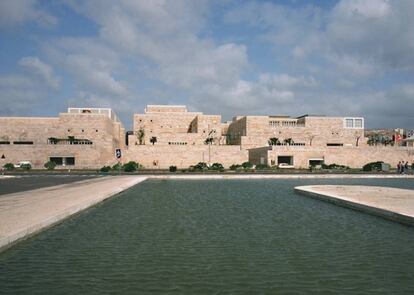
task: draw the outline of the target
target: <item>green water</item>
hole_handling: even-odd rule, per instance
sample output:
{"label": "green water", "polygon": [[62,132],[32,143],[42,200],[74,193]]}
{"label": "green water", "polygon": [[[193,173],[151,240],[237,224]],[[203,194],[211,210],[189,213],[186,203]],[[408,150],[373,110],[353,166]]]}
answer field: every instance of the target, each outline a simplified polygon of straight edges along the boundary
{"label": "green water", "polygon": [[414,294],[414,228],[295,194],[292,187],[307,184],[360,184],[389,186],[414,189],[414,182],[410,180],[201,180],[158,181],[153,180],[142,183],[128,191],[0,254],[0,293],[5,294],[299,294]]}

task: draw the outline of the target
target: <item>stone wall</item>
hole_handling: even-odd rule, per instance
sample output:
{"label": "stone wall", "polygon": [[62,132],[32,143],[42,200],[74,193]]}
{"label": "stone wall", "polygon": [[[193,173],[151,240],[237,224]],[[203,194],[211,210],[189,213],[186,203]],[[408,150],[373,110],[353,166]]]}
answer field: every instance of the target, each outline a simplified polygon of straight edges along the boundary
{"label": "stone wall", "polygon": [[138,162],[147,168],[156,169],[167,169],[171,166],[176,166],[179,168],[187,168],[200,162],[211,163],[211,164],[217,162],[228,168],[231,164],[239,164],[248,161],[248,150],[241,150],[239,146],[216,146],[212,145],[209,147],[208,145],[196,146],[168,146],[162,145],[146,146],[138,145],[128,149],[124,153],[123,162],[134,161]]}
{"label": "stone wall", "polygon": [[[33,164],[34,168],[43,168],[44,163],[48,161],[50,157],[75,157],[75,166],[66,168],[73,168],[78,169],[88,168],[95,169],[115,162],[114,152],[116,148],[124,148],[125,136],[125,131],[120,122],[115,122],[107,116],[103,114],[87,113],[72,114],[66,113],[62,113],[56,118],[36,118],[14,117],[0,117],[0,124],[0,164],[1,168],[5,163],[11,163],[15,164],[21,161],[29,161]],[[74,144],[69,141],[69,136],[82,141],[80,144]],[[48,138],[55,138],[60,140],[54,145]],[[17,141],[21,141],[19,145]],[[21,144],[23,140],[25,143]]]}
{"label": "stone wall", "polygon": [[257,148],[249,150],[249,158],[252,163],[259,164],[262,157],[268,165],[278,164],[277,156],[293,156],[293,163],[296,168],[309,168],[309,159],[324,159],[325,164],[336,164],[345,165],[354,168],[360,168],[367,163],[377,161],[383,161],[395,167],[399,161],[408,161],[410,164],[414,159],[414,149],[405,147],[330,147],[312,147],[290,146],[275,146],[264,148]]}
{"label": "stone wall", "polygon": [[287,139],[292,139],[295,143],[310,146],[323,147],[329,144],[341,144],[344,146],[366,146],[367,138],[364,137],[364,129],[360,128],[344,128],[344,118],[340,117],[314,117],[308,116],[297,119],[282,117],[254,116],[246,116],[232,122],[229,127],[228,132],[232,139],[230,144],[241,144],[242,148],[247,149],[266,146],[270,138],[277,138],[282,142]]}

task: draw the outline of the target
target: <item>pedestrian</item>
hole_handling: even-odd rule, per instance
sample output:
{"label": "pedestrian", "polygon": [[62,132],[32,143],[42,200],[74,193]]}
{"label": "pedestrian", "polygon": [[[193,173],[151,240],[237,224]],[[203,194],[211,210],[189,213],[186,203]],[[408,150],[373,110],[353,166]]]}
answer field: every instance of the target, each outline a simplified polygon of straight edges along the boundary
{"label": "pedestrian", "polygon": [[400,161],[397,166],[397,173],[400,174],[401,172],[401,161]]}
{"label": "pedestrian", "polygon": [[414,161],[413,159],[411,166],[412,173],[414,176]]}
{"label": "pedestrian", "polygon": [[409,170],[408,172],[408,162],[407,160],[404,166],[404,174],[408,174]]}

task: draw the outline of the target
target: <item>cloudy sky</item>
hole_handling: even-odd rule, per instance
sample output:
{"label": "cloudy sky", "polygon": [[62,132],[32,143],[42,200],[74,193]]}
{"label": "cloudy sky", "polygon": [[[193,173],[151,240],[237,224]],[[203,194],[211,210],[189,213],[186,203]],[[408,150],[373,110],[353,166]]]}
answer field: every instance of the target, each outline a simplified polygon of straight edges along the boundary
{"label": "cloudy sky", "polygon": [[64,1],[0,0],[0,115],[54,116],[71,106],[111,107],[118,113],[127,127],[131,126],[132,114],[142,112],[146,104],[186,104],[190,110],[222,115],[226,120],[235,115],[250,114],[288,115],[317,114],[366,117],[366,127],[414,127],[414,0],[343,0],[339,1],[317,0],[242,1],[224,0],[68,0]]}

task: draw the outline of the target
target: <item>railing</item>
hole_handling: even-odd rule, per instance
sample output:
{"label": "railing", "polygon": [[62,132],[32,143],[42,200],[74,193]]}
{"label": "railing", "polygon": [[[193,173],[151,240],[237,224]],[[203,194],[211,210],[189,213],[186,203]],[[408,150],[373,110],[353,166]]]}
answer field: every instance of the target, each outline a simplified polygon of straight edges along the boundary
{"label": "railing", "polygon": [[269,145],[272,147],[288,146],[295,146],[293,147],[300,146],[304,146],[307,144],[303,143],[290,143],[292,144],[284,143],[279,143],[275,145]]}
{"label": "railing", "polygon": [[305,127],[305,124],[301,123],[297,123],[296,121],[269,121],[269,126],[272,127]]}

